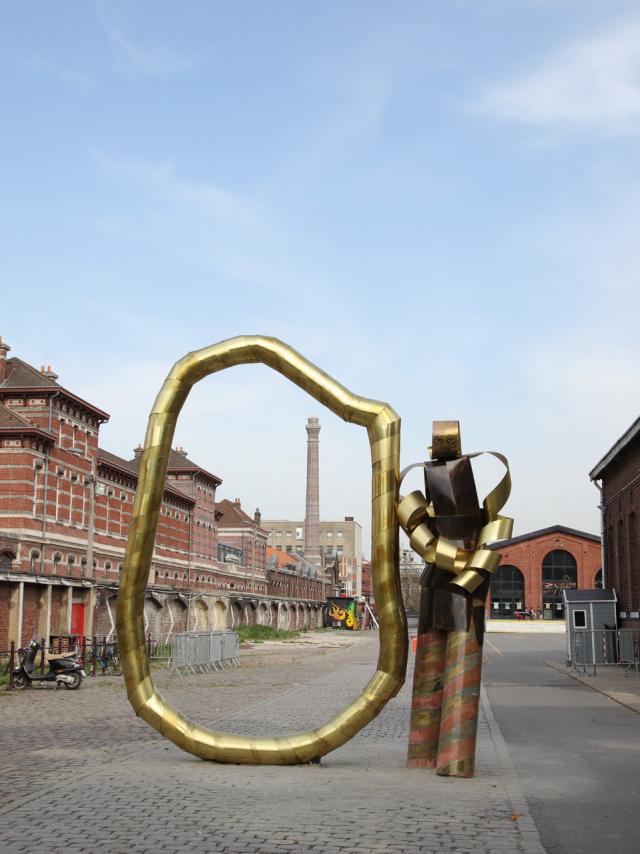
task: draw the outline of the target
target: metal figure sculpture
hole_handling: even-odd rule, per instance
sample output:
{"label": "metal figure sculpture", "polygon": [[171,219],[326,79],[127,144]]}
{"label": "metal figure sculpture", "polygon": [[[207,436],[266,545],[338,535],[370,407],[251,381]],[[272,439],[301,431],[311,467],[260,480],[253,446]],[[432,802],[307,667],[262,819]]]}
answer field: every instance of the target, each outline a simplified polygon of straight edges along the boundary
{"label": "metal figure sculpture", "polygon": [[398,518],[413,548],[425,558],[426,568],[421,579],[421,594],[412,701],[408,766],[413,767],[435,767],[439,775],[471,777],[474,772],[483,644],[485,603],[491,576],[498,566],[500,555],[486,547],[490,541],[510,537],[513,521],[498,514],[510,492],[510,478],[506,460],[501,454],[494,454],[507,468],[505,476],[480,507],[470,460],[478,454],[462,455],[458,421],[434,422],[431,461],[408,467],[401,477],[417,466],[424,468],[425,492],[416,491],[400,500]]}
{"label": "metal figure sculpture", "polygon": [[[403,685],[407,665],[408,637],[399,579],[399,524],[409,533],[412,547],[431,565],[427,574],[419,644],[420,672],[425,674],[425,689],[417,680],[413,698],[426,696],[426,718],[416,706],[412,719],[412,738],[420,729],[420,765],[427,751],[437,757],[439,773],[470,772],[469,753],[473,746],[465,726],[465,715],[475,714],[463,701],[466,683],[479,684],[480,604],[488,585],[488,574],[496,569],[500,556],[485,547],[489,541],[508,536],[510,521],[496,515],[509,494],[509,473],[478,509],[469,478],[468,457],[462,457],[455,431],[438,431],[434,436],[434,463],[426,463],[427,496],[417,491],[399,501],[400,418],[387,403],[356,396],[283,342],[264,336],[239,336],[188,354],[174,365],[157,396],[149,418],[117,606],[117,630],[120,654],[128,696],[136,714],[181,748],[201,758],[221,762],[255,764],[291,764],[313,762],[343,744],[372,720]],[[146,654],[143,609],[173,437],[178,416],[192,386],[204,377],[232,366],[259,362],[282,374],[343,419],[367,428],[372,460],[372,577],[380,634],[380,646],[376,672],[360,694],[347,708],[318,729],[285,737],[257,737],[215,732],[200,726],[166,703],[154,686]],[[441,714],[432,713],[438,703],[436,685],[444,667]],[[422,736],[429,729],[432,741]]]}

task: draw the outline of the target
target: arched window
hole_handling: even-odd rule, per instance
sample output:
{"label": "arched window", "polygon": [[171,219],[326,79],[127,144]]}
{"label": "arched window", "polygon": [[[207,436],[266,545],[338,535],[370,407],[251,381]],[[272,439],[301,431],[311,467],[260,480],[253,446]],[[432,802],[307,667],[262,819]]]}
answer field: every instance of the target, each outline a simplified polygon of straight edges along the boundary
{"label": "arched window", "polygon": [[562,593],[564,589],[577,589],[577,564],[575,559],[568,551],[559,549],[549,552],[543,560],[542,569],[543,602],[546,619],[564,619],[564,605]]}
{"label": "arched window", "polygon": [[601,589],[603,588],[603,571],[601,568],[596,574],[594,581],[594,587]]}
{"label": "arched window", "polygon": [[32,550],[30,554],[30,572],[35,573],[37,569],[37,562],[41,554],[36,550]]}
{"label": "arched window", "polygon": [[53,556],[53,573],[54,575],[58,573],[58,567],[62,560],[62,555],[57,551]]}
{"label": "arched window", "polygon": [[0,571],[10,571],[12,568],[12,564],[14,557],[10,552],[7,551],[0,553]]}

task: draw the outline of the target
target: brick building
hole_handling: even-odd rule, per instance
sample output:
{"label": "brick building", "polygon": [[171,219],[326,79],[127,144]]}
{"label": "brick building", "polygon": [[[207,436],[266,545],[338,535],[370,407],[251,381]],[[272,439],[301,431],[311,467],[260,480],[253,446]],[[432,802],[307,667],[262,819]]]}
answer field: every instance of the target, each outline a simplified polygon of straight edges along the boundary
{"label": "brick building", "polygon": [[400,549],[400,560],[399,565],[401,586],[404,605],[406,612],[411,615],[417,615],[419,612],[421,591],[420,580],[422,574],[425,568],[425,564],[422,558],[415,552],[411,549],[407,548]]}
{"label": "brick building", "polygon": [[487,616],[491,618],[508,618],[513,616],[515,610],[526,609],[541,610],[545,619],[564,619],[562,589],[591,589],[602,584],[601,546],[600,537],[559,525],[555,525],[488,546],[502,554],[502,560],[497,571],[492,577],[490,595],[487,605]]}
{"label": "brick building", "polygon": [[[115,605],[137,483],[141,448],[128,461],[99,447],[99,431],[109,414],[60,385],[50,367],[38,369],[17,358],[8,358],[9,347],[0,340],[0,651],[12,640],[23,645],[33,636],[113,634]],[[270,620],[273,591],[269,589],[265,566],[266,532],[234,502],[215,502],[221,479],[189,459],[182,447],[171,451],[144,611],[148,630],[159,635],[191,628],[209,628]],[[306,602],[295,603],[296,617],[300,606],[306,623],[322,617],[317,613],[325,594],[314,586]],[[238,551],[237,560],[219,559],[222,546]]]}
{"label": "brick building", "polygon": [[226,499],[218,502],[217,509],[220,515],[218,523],[219,538],[217,559],[224,564],[236,565],[238,573],[242,572],[244,588],[253,592],[266,594],[268,589],[266,571],[266,558],[267,532],[262,528],[260,512],[257,508],[252,518],[242,509],[240,499],[236,498],[233,502]]}
{"label": "brick building", "polygon": [[600,504],[604,545],[605,586],[616,591],[621,626],[640,629],[640,555],[638,541],[638,515],[640,511],[640,418],[638,418],[618,440],[590,472],[590,478],[602,492]]}

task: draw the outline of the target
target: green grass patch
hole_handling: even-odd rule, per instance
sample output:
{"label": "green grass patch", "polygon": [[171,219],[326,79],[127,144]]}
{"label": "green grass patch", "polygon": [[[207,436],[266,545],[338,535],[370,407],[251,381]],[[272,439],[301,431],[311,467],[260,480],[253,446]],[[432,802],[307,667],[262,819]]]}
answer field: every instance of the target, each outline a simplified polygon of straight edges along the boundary
{"label": "green grass patch", "polygon": [[246,642],[261,642],[265,640],[288,640],[298,638],[303,630],[281,630],[263,625],[256,625],[252,626],[246,625],[242,625],[237,630],[239,637],[241,643]]}

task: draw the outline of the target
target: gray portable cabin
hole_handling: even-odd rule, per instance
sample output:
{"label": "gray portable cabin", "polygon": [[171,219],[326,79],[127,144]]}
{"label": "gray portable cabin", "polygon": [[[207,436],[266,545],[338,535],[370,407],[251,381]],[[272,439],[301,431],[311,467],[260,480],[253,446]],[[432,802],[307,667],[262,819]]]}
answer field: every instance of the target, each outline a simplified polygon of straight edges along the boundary
{"label": "gray portable cabin", "polygon": [[565,606],[565,614],[568,661],[572,661],[575,657],[576,647],[576,637],[589,632],[592,641],[596,632],[600,633],[617,629],[617,599],[615,591],[604,589],[585,590],[581,589],[564,589],[563,594]]}

